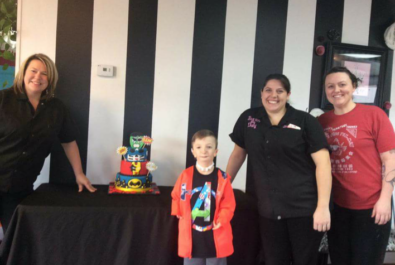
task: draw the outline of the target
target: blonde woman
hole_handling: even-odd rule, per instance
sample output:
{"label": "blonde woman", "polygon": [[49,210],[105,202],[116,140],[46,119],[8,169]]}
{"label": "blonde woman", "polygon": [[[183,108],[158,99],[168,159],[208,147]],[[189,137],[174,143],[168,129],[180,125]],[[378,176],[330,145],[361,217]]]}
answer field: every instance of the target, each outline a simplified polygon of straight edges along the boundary
{"label": "blonde woman", "polygon": [[72,166],[80,192],[85,186],[91,193],[96,190],[84,174],[82,169],[79,151],[76,141],[75,128],[67,110],[61,101],[54,97],[58,76],[56,66],[50,58],[43,54],[33,54],[22,64],[11,88],[0,91],[0,202],[0,221],[4,230],[8,229],[8,224],[17,205],[33,191],[33,185],[43,166],[45,158],[49,155],[53,141],[59,139]]}

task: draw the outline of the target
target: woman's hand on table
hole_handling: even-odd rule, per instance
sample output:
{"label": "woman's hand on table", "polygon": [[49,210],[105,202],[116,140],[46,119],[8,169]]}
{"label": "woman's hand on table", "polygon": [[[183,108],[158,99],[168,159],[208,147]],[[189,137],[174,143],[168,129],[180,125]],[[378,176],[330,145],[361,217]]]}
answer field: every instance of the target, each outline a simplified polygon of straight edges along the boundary
{"label": "woman's hand on table", "polygon": [[76,175],[76,182],[78,185],[78,192],[82,192],[84,187],[89,191],[91,192],[95,192],[97,189],[94,187],[92,185],[88,178],[84,175],[86,174],[81,173],[81,174]]}

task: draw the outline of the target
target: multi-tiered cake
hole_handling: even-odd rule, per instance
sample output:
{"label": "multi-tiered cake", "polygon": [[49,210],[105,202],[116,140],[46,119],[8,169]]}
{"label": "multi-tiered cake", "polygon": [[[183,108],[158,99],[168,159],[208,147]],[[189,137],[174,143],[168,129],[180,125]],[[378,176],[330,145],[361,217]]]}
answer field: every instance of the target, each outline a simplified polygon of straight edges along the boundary
{"label": "multi-tiered cake", "polygon": [[140,133],[132,133],[130,136],[130,147],[121,146],[117,149],[117,153],[123,156],[120,168],[120,172],[117,173],[113,189],[113,192],[111,192],[111,184],[110,187],[110,193],[149,193],[157,194],[158,192],[156,185],[152,181],[152,176],[151,172],[157,169],[155,163],[147,161],[148,151],[146,147],[150,145],[153,141],[151,138]]}

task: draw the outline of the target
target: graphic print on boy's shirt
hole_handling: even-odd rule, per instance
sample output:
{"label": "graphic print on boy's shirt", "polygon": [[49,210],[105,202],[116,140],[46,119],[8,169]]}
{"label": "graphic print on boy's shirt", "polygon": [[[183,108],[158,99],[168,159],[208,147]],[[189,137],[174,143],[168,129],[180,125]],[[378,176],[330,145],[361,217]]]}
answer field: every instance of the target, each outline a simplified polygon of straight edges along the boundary
{"label": "graphic print on boy's shirt", "polygon": [[[216,167],[213,172],[208,175],[201,175],[195,167],[194,172],[190,202],[191,208],[192,230],[192,257],[215,257],[216,253],[213,232],[212,228],[216,209],[215,200],[218,181],[218,170]],[[210,188],[210,193],[207,192]]]}
{"label": "graphic print on boy's shirt", "polygon": [[193,229],[202,232],[204,232],[212,229],[213,222],[215,210],[216,209],[215,202],[216,193],[215,192],[217,188],[217,169],[208,175],[202,175],[195,169],[193,180],[193,184],[191,193],[191,216]]}
{"label": "graphic print on boy's shirt", "polygon": [[[202,187],[195,188],[192,192],[192,196],[195,192],[200,192],[200,193],[192,209],[191,216],[192,214],[192,220],[193,226],[192,228],[198,231],[203,232],[212,229],[213,225],[210,216],[211,210],[210,212],[211,200],[211,182],[205,182],[205,183],[202,189]],[[206,226],[199,226],[195,224],[194,223],[197,217],[201,218],[205,218],[204,219],[205,222],[209,222],[210,224]],[[214,197],[215,199],[215,193],[213,193]],[[203,205],[203,209],[201,209],[202,204]]]}

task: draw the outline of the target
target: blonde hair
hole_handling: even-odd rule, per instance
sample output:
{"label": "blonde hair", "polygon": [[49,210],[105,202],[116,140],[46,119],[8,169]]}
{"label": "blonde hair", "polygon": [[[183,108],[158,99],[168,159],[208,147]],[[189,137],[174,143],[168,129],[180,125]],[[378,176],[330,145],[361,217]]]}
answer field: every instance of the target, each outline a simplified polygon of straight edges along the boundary
{"label": "blonde hair", "polygon": [[24,94],[25,92],[24,78],[26,71],[27,67],[29,66],[30,62],[34,60],[38,60],[42,62],[46,67],[48,81],[48,85],[44,93],[42,93],[41,98],[47,100],[51,99],[54,95],[58,79],[58,73],[56,67],[54,63],[47,55],[43,54],[33,54],[24,61],[21,66],[14,80],[13,87],[15,93],[20,94]]}

